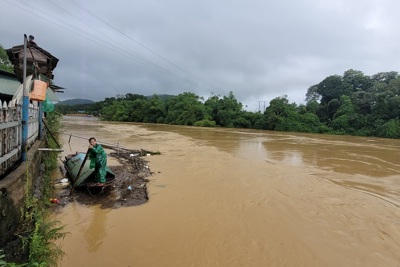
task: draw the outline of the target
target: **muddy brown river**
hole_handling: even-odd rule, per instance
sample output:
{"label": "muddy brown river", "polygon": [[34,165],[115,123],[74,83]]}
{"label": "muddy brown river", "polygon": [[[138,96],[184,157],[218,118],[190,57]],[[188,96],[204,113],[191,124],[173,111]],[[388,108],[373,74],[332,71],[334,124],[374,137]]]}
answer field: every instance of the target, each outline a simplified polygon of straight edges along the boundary
{"label": "muddy brown river", "polygon": [[73,202],[65,206],[54,218],[64,223],[69,234],[60,244],[67,255],[58,266],[67,267],[97,267],[101,266],[132,267],[275,267],[313,267],[400,266],[400,140],[357,137],[302,134],[236,129],[200,128],[179,126],[102,122],[89,118],[64,117],[64,155],[87,149],[88,140],[66,135],[71,134],[88,138],[94,135],[100,142],[115,143],[128,148],[158,151],[162,154],[147,157],[148,164],[154,175],[150,176],[148,187],[149,201],[143,205],[116,209],[103,209],[98,206],[86,206]]}

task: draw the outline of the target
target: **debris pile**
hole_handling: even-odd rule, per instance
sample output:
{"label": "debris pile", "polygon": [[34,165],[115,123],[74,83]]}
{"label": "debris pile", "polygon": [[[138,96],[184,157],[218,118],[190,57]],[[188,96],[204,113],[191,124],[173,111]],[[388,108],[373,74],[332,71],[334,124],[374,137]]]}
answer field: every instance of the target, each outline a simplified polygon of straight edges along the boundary
{"label": "debris pile", "polygon": [[[83,205],[99,205],[103,208],[116,208],[133,206],[142,204],[148,201],[147,183],[150,181],[146,178],[153,175],[146,161],[143,157],[145,156],[161,154],[158,152],[153,152],[145,150],[131,150],[123,148],[107,147],[115,150],[107,155],[117,159],[120,165],[118,166],[109,166],[116,176],[115,180],[111,186],[102,188],[96,187],[77,190],[73,189],[70,185],[65,183],[65,178],[55,182],[55,198],[58,198],[57,206],[63,206],[73,201],[76,201]],[[66,174],[65,169],[62,173]]]}

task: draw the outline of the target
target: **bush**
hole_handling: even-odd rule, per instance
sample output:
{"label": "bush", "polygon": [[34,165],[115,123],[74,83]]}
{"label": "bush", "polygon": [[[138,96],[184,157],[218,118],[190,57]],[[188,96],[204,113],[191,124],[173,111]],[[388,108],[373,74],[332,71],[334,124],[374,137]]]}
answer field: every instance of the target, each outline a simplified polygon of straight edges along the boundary
{"label": "bush", "polygon": [[379,127],[378,128],[376,134],[377,136],[387,138],[400,138],[400,120],[398,119],[391,119]]}

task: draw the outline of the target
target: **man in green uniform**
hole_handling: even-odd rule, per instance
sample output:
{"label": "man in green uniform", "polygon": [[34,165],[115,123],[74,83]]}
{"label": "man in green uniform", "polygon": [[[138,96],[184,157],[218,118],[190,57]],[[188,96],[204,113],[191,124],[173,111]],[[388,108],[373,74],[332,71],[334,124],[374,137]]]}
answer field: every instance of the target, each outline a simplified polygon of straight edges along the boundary
{"label": "man in green uniform", "polygon": [[95,168],[95,175],[98,183],[105,183],[106,181],[106,171],[107,157],[106,153],[102,147],[101,145],[97,144],[96,139],[92,136],[89,140],[89,152],[90,166],[89,168],[91,169]]}

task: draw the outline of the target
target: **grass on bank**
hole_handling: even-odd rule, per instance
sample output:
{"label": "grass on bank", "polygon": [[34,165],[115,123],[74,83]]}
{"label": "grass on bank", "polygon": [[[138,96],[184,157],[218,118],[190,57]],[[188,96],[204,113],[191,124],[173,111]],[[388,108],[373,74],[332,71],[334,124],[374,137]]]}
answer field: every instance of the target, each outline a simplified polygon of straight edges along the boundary
{"label": "grass on bank", "polygon": [[[63,232],[64,226],[57,221],[50,221],[48,215],[48,210],[49,204],[48,200],[52,192],[52,187],[51,174],[57,167],[57,159],[58,153],[52,152],[45,152],[42,163],[44,167],[41,197],[35,196],[34,190],[32,190],[31,173],[26,173],[25,198],[25,203],[23,209],[22,207],[20,226],[18,230],[18,235],[22,241],[22,245],[21,250],[28,250],[27,263],[14,263],[5,261],[5,256],[0,250],[0,267],[21,267],[25,266],[34,267],[46,267],[57,266],[57,264],[64,254],[60,247],[55,244],[55,240],[66,237],[67,233]],[[47,114],[46,119],[48,127],[52,134],[46,134],[46,143],[49,148],[58,148],[57,141],[53,139],[53,135],[58,140],[58,135],[56,133],[60,132],[61,126],[61,114],[53,112]]]}

